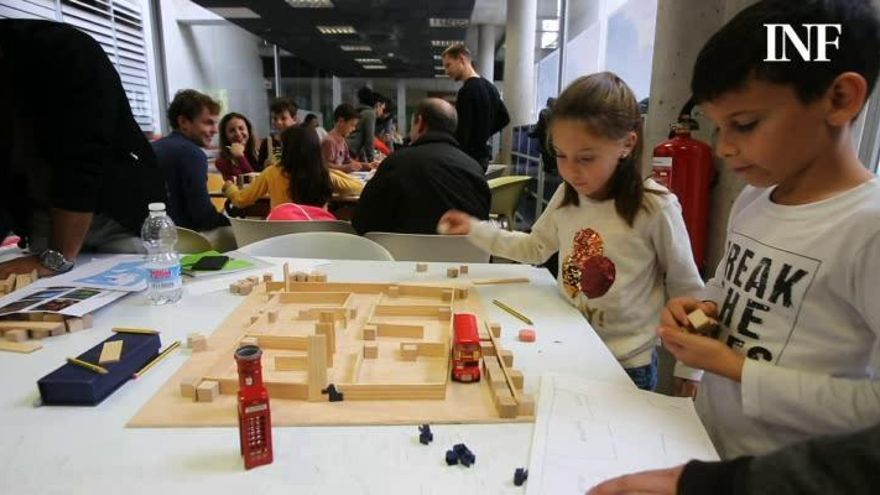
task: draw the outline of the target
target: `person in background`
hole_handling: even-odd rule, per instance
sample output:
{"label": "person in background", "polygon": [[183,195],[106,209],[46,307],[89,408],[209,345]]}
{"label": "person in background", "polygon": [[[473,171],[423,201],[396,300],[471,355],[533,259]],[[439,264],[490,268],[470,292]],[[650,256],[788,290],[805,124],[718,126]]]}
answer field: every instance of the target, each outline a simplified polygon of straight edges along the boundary
{"label": "person in background", "polygon": [[358,123],[354,130],[346,137],[350,152],[353,156],[367,163],[372,162],[375,156],[374,143],[376,132],[377,115],[383,114],[385,104],[380,96],[367,87],[361,87],[357,94],[359,103],[355,108],[359,115]]}
{"label": "person in background", "polygon": [[336,170],[346,173],[371,168],[368,164],[352,159],[349,146],[346,139],[358,125],[360,114],[351,104],[343,103],[334,110],[334,128],[329,132],[327,137],[322,143],[322,150],[324,161],[328,169]]}
{"label": "person in background", "polygon": [[257,161],[255,139],[250,121],[242,114],[232,112],[225,115],[220,122],[219,143],[220,153],[215,162],[215,166],[226,181],[233,181],[240,175],[255,172],[255,165]]}
{"label": "person in background", "polygon": [[177,92],[167,111],[167,116],[173,131],[167,136],[153,143],[159,166],[164,175],[168,193],[167,212],[177,226],[201,232],[208,232],[229,225],[229,219],[218,211],[211,202],[207,187],[207,177],[208,165],[204,148],[209,148],[217,131],[218,114],[221,106],[209,96],[192,89],[186,89]]}
{"label": "person in background", "polygon": [[374,231],[422,234],[435,234],[438,221],[445,211],[452,209],[462,210],[480,219],[488,219],[491,196],[483,171],[478,163],[459,149],[453,135],[457,126],[455,110],[452,105],[441,99],[432,98],[421,101],[415,110],[411,127],[412,145],[389,156],[366,186],[357,205],[352,224],[359,234]]}
{"label": "person in background", "polygon": [[491,136],[503,129],[510,121],[510,117],[497,89],[492,82],[480,77],[472,66],[470,52],[464,44],[456,44],[447,48],[442,55],[443,66],[447,75],[456,81],[464,82],[457,95],[455,106],[458,114],[458,126],[455,137],[464,151],[480,163],[485,171],[491,158],[491,149],[487,142]]}
{"label": "person in background", "polygon": [[[71,270],[80,251],[127,253],[144,252],[139,236],[141,226],[148,213],[148,203],[165,201],[165,188],[153,151],[135,119],[118,73],[99,44],[90,36],[70,25],[46,21],[0,19],[0,127],[0,178],[7,189],[0,197],[0,239],[10,231],[27,238],[30,255],[0,263],[0,278],[37,271],[39,276],[49,276]],[[72,124],[59,127],[59,110],[74,119]]]}
{"label": "person in background", "polygon": [[268,165],[278,163],[280,159],[282,145],[280,139],[281,133],[288,128],[297,125],[297,117],[298,107],[294,101],[287,97],[276,97],[270,105],[270,110],[272,125],[274,130],[274,134],[262,140],[260,144],[257,158],[256,171],[260,171]]}
{"label": "person in background", "polygon": [[[455,210],[444,215],[437,229],[442,233],[467,235],[474,244],[493,254],[524,263],[542,263],[559,250],[559,289],[565,299],[582,313],[636,385],[643,390],[654,390],[658,377],[657,327],[667,294],[674,297],[699,291],[703,284],[694,262],[680,206],[675,196],[651,179],[643,180],[640,171],[643,142],[643,129],[635,97],[631,89],[615,74],[603,72],[579,78],[566,88],[556,102],[550,128],[562,182],[530,233],[508,231]],[[675,374],[690,378],[694,373],[679,366]]]}
{"label": "person in background", "polygon": [[327,138],[328,132],[321,126],[317,116],[313,113],[309,113],[305,118],[303,122],[303,126],[311,128],[315,130],[318,135],[320,141],[322,142]]}
{"label": "person in background", "polygon": [[539,150],[541,155],[543,168],[546,173],[556,173],[556,159],[553,150],[552,142],[548,134],[548,125],[552,112],[552,108],[556,98],[547,98],[546,107],[540,111],[538,121],[534,129],[528,135],[529,137],[537,140]]}

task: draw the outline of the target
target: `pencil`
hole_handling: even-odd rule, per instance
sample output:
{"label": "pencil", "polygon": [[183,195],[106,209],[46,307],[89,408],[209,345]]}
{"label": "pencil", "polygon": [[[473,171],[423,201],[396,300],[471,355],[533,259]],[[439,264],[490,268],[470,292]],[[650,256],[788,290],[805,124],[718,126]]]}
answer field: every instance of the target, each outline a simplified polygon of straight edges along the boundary
{"label": "pencil", "polygon": [[168,346],[162,351],[152,360],[137,372],[133,374],[132,378],[136,379],[143,375],[153,367],[168,356],[171,352],[180,346],[180,340],[174,342]]}
{"label": "pencil", "polygon": [[81,367],[100,374],[108,374],[109,372],[106,368],[72,357],[68,357],[67,362]]}
{"label": "pencil", "polygon": [[526,323],[533,326],[533,321],[521,313],[501,302],[493,298],[493,304],[517,318]]}
{"label": "pencil", "polygon": [[142,328],[120,327],[116,327],[111,330],[115,333],[145,334],[158,334],[159,332],[152,329]]}

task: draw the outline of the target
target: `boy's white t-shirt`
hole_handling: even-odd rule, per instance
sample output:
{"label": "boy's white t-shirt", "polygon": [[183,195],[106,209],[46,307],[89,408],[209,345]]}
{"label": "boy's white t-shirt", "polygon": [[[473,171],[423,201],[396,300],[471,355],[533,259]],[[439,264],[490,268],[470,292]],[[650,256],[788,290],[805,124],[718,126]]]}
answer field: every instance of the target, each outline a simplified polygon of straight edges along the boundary
{"label": "boy's white t-shirt", "polygon": [[725,255],[705,289],[702,298],[717,302],[722,332],[719,338],[747,356],[740,383],[706,372],[697,396],[697,409],[722,457],[762,454],[812,436],[853,431],[880,422],[880,247],[880,179],[876,178],[836,197],[807,205],[783,206],[770,201],[771,189],[746,188],[734,204],[729,221]]}
{"label": "boy's white t-shirt", "polygon": [[[570,205],[559,208],[564,195],[564,183],[554,194],[543,213],[533,226],[530,234],[501,230],[489,222],[472,221],[470,240],[480,247],[497,255],[525,263],[544,263],[554,252],[559,251],[559,285],[564,298],[581,311],[624,368],[632,368],[650,364],[653,350],[657,342],[656,333],[667,292],[671,297],[694,293],[704,286],[695,265],[679,204],[674,194],[644,194],[650,211],[640,211],[632,228],[616,213],[614,200],[594,201],[580,194],[578,206]],[[666,192],[662,186],[649,179],[645,183],[646,188]]]}

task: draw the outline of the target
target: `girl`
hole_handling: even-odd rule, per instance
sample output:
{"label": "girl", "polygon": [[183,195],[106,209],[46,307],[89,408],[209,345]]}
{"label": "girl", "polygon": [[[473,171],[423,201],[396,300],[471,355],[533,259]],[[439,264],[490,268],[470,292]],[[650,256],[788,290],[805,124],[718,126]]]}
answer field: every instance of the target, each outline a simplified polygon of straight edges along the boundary
{"label": "girl", "polygon": [[481,222],[461,212],[449,211],[441,219],[437,229],[442,233],[469,235],[475,244],[494,254],[522,262],[541,264],[559,250],[559,282],[565,298],[582,312],[636,384],[643,389],[654,390],[657,379],[656,329],[665,300],[664,292],[671,296],[692,293],[703,285],[694,262],[679,205],[675,197],[652,180],[641,180],[639,169],[642,153],[642,122],[637,102],[630,88],[614,74],[605,72],[582,77],[572,83],[556,101],[549,129],[560,175],[563,181],[529,234],[502,230],[487,222]]}
{"label": "girl", "polygon": [[323,163],[318,135],[313,129],[306,127],[292,127],[285,130],[281,136],[282,148],[281,161],[278,165],[266,167],[252,183],[241,191],[231,182],[225,182],[223,192],[237,208],[243,208],[251,205],[268,193],[272,208],[284,203],[295,203],[320,207],[324,207],[331,197],[333,186],[330,175]]}
{"label": "girl", "polygon": [[230,112],[223,117],[219,125],[220,131],[219,135],[220,155],[215,162],[215,166],[226,181],[234,181],[236,177],[243,174],[256,172],[254,166],[257,161],[256,146],[251,124],[247,118],[240,113]]}

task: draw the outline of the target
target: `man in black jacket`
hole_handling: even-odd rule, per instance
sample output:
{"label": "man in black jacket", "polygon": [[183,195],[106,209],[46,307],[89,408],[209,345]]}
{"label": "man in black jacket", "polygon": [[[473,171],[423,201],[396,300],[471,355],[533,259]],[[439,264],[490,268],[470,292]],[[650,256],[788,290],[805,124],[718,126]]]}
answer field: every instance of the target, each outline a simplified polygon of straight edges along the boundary
{"label": "man in black jacket", "polygon": [[488,219],[491,197],[481,166],[459,148],[453,135],[457,124],[456,111],[448,102],[434,98],[421,101],[414,112],[411,128],[412,146],[395,152],[383,162],[373,179],[369,181],[362,193],[351,223],[358,233],[375,232],[392,232],[422,234],[435,234],[438,221],[445,212],[451,209],[461,210],[481,219]]}
{"label": "man in black jacket", "polygon": [[0,227],[2,237],[11,231],[28,238],[31,255],[0,264],[0,279],[14,273],[28,273],[35,269],[42,277],[69,270],[78,253],[84,249],[108,252],[136,252],[142,250],[138,235],[150,202],[165,201],[164,185],[151,148],[135,120],[117,72],[98,43],[88,35],[68,25],[44,21],[18,20],[0,20],[0,116],[0,182],[7,188],[0,198],[0,212],[8,221]]}

